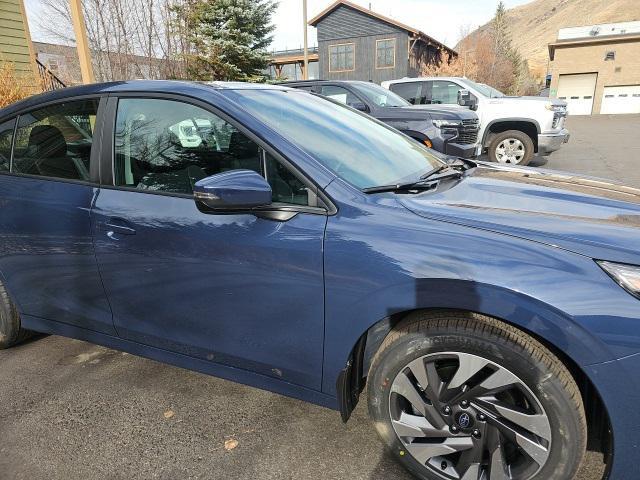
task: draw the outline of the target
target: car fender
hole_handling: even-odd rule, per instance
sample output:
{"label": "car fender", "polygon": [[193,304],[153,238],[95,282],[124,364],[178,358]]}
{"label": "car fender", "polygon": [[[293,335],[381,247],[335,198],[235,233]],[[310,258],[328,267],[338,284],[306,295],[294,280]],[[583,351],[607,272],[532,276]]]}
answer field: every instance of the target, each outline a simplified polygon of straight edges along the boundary
{"label": "car fender", "polygon": [[[598,359],[611,358],[611,354],[601,342],[579,324],[569,315],[547,304],[517,291],[509,290],[497,285],[483,284],[467,280],[441,278],[443,279],[422,279],[417,282],[417,294],[418,302],[414,310],[393,312],[369,326],[362,334],[367,336],[365,363],[365,371],[371,366],[369,362],[393,325],[413,311],[457,310],[482,314],[501,320],[525,332],[558,351],[566,352],[571,351],[572,345],[582,345],[585,349],[572,352],[571,359],[579,365],[587,365]],[[403,289],[409,288],[409,284],[384,288],[385,292],[377,292],[376,295],[389,295],[392,299]],[[369,299],[364,299],[353,306],[360,310]]]}
{"label": "car fender", "polygon": [[[344,368],[357,341],[373,327],[386,319],[393,321],[413,311],[421,309],[454,309],[480,313],[512,324],[566,355],[580,366],[609,360],[639,351],[640,339],[624,336],[628,321],[611,317],[611,304],[623,308],[635,308],[635,300],[604,274],[592,259],[541,243],[454,224],[421,218],[399,209],[394,197],[372,197],[355,208],[347,202],[342,202],[338,214],[329,218],[325,238],[325,344],[322,388],[324,393],[336,395],[336,378]],[[342,182],[333,182],[328,189],[329,195],[336,194]],[[611,330],[612,322],[620,324],[612,334],[601,334]],[[385,235],[379,235],[383,223]]]}

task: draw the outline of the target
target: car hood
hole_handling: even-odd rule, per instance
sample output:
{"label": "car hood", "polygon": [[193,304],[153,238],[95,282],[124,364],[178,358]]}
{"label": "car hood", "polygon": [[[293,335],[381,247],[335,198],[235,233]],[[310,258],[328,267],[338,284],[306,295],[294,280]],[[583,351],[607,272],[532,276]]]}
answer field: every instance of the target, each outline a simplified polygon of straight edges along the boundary
{"label": "car hood", "polygon": [[477,119],[477,114],[468,108],[455,105],[410,105],[412,106],[402,107],[402,110],[410,112],[430,112],[434,118],[443,119],[460,119],[464,120],[469,119]]}
{"label": "car hood", "polygon": [[470,170],[456,186],[440,192],[401,196],[399,201],[408,209],[421,216],[515,236],[559,247],[594,258],[636,264],[640,264],[640,190],[602,179],[578,176],[568,173],[525,168],[494,166],[490,164],[480,164],[477,168]]}
{"label": "car hood", "polygon": [[566,101],[555,98],[536,96],[506,96],[504,97],[497,97],[488,99],[493,103],[510,102],[528,101],[531,102],[538,102],[544,105],[545,104],[551,103],[554,105],[566,106],[567,105]]}

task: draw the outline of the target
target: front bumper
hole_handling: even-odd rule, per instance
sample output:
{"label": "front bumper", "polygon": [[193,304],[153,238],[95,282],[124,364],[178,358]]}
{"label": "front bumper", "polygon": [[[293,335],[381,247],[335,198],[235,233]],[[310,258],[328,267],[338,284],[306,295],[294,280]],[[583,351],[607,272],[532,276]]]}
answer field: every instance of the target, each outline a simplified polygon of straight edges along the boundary
{"label": "front bumper", "polygon": [[635,354],[617,360],[591,365],[585,368],[585,372],[591,378],[603,401],[607,410],[611,424],[613,437],[613,453],[611,461],[608,467],[609,472],[604,478],[612,480],[637,480],[640,475],[638,470],[637,459],[640,455],[640,410],[638,406],[640,399],[640,382],[638,375],[640,368],[640,354]]}
{"label": "front bumper", "polygon": [[477,144],[470,144],[446,143],[445,148],[445,153],[448,155],[465,158],[471,158],[476,157],[478,153]]}
{"label": "front bumper", "polygon": [[543,133],[538,135],[538,155],[548,155],[557,150],[565,143],[569,142],[570,135],[569,131],[563,128],[563,129],[556,133]]}

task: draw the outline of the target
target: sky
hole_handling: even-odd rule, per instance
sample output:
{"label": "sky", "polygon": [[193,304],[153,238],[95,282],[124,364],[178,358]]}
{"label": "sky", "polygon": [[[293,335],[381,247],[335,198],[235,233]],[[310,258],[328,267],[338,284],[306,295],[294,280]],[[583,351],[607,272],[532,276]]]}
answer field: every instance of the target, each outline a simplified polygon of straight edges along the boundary
{"label": "sky", "polygon": [[[370,4],[373,10],[380,14],[387,16],[420,30],[453,48],[459,39],[461,29],[470,27],[473,29],[489,21],[493,16],[498,0],[351,0],[355,3],[368,8]],[[273,19],[276,27],[271,49],[278,50],[301,47],[303,42],[302,9],[302,0],[281,0]],[[42,14],[41,0],[25,0],[26,7],[32,36],[35,41],[49,41],[39,27]],[[333,0],[308,0],[308,19],[312,18],[333,2]],[[532,0],[504,0],[505,6],[509,8],[527,3]],[[308,33],[310,47],[316,44],[315,28],[309,26]]]}

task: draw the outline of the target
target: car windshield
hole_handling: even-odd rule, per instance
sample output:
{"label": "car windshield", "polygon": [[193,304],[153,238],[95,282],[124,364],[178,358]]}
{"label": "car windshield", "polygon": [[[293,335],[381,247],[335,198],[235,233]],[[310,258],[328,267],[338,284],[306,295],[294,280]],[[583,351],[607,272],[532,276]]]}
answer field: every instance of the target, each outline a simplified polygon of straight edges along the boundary
{"label": "car windshield", "polygon": [[410,106],[410,103],[395,93],[376,84],[370,83],[360,82],[354,85],[358,92],[368,100],[379,107],[399,107]]}
{"label": "car windshield", "polygon": [[227,95],[251,114],[306,152],[341,178],[361,189],[407,181],[417,180],[421,175],[443,164],[432,152],[418,142],[365,115],[327,99],[297,90],[244,89],[228,91]]}
{"label": "car windshield", "polygon": [[466,85],[475,89],[480,93],[485,96],[489,98],[496,98],[505,97],[505,94],[494,88],[482,83],[477,83],[467,79],[461,79],[462,82],[466,84]]}

